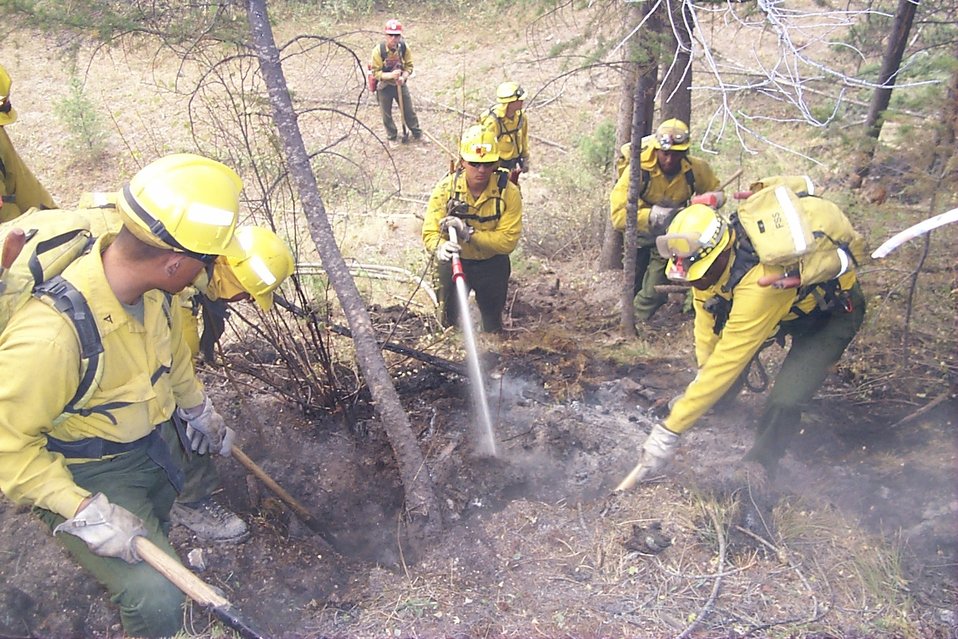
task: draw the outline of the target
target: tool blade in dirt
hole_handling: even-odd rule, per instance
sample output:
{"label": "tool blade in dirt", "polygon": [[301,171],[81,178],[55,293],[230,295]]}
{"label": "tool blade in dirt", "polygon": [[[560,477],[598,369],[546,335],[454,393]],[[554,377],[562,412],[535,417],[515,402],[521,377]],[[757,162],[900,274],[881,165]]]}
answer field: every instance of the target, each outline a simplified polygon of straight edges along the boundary
{"label": "tool blade in dirt", "polygon": [[916,238],[933,230],[941,226],[958,221],[958,208],[946,212],[927,219],[912,226],[896,234],[887,240],[872,253],[872,259],[880,259],[885,257],[901,245],[910,240]]}
{"label": "tool blade in dirt", "polygon": [[246,639],[266,639],[267,635],[255,630],[254,626],[239,613],[230,602],[217,590],[201,579],[176,559],[168,555],[147,538],[139,536],[134,538],[135,549],[138,556],[165,577],[185,594],[203,607],[207,608],[224,623],[236,630]]}
{"label": "tool blade in dirt", "polygon": [[[468,290],[461,261],[457,253],[452,256],[452,278],[455,284],[459,309],[459,318],[465,344],[471,391],[482,430],[478,450],[482,453],[492,457],[496,457],[496,446],[491,417],[486,396],[484,379],[482,373],[477,344],[468,304]],[[458,243],[456,228],[449,227],[448,232],[450,241]]]}

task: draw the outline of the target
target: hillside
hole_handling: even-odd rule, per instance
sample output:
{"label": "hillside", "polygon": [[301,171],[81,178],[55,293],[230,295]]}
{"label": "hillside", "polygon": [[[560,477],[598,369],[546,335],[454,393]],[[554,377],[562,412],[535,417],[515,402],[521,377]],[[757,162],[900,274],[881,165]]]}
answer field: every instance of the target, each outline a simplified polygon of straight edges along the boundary
{"label": "hillside", "polygon": [[[321,46],[288,62],[288,81],[302,104],[355,110],[359,125],[347,137],[355,174],[331,159],[319,181],[346,259],[422,273],[429,265],[419,237],[421,215],[431,187],[448,169],[448,153],[468,114],[490,104],[497,82],[516,78],[534,95],[527,106],[535,141],[533,172],[522,179],[526,233],[514,259],[505,338],[481,342],[498,455],[481,456],[465,378],[407,358],[386,354],[444,510],[445,533],[426,547],[414,547],[404,533],[403,491],[389,444],[359,381],[347,411],[306,415],[246,369],[275,367],[274,346],[250,333],[234,334],[225,347],[233,372],[205,365],[199,369],[219,408],[239,432],[241,448],[330,528],[336,542],[332,548],[235,461],[219,461],[225,487],[219,497],[251,524],[252,538],[241,546],[210,546],[175,527],[172,539],[182,559],[199,549],[205,568],[200,573],[270,637],[954,637],[958,630],[958,509],[955,372],[953,228],[935,236],[921,275],[906,351],[901,342],[909,273],[922,254],[921,241],[862,269],[869,310],[865,326],[808,410],[776,485],[779,498],[763,536],[741,527],[732,496],[735,464],[749,444],[764,394],[742,393],[732,405],[711,411],[686,437],[668,476],[615,497],[610,493],[631,467],[658,410],[694,377],[690,319],[677,296],[635,340],[619,337],[618,272],[594,270],[610,179],[584,162],[581,142],[616,114],[618,77],[607,70],[566,76],[541,61],[543,42],[587,35],[582,14],[558,12],[547,25],[515,9],[488,31],[461,17],[413,9],[404,18],[419,70],[410,87],[429,142],[383,145],[378,109],[369,96],[324,80],[356,72]],[[7,132],[62,208],[70,208],[84,190],[116,188],[146,159],[205,143],[232,149],[227,140],[192,136],[189,126],[209,124],[188,95],[170,89],[191,86],[196,69],[148,46],[97,50],[83,46],[77,56],[86,95],[108,133],[105,153],[89,158],[69,146],[70,129],[56,112],[70,95],[71,71],[50,35],[14,29],[4,41],[3,63],[12,76],[19,121]],[[0,501],[0,635],[15,637],[121,637],[118,615],[99,586],[70,560],[28,510]],[[745,168],[737,190],[754,177],[785,170],[813,174],[876,246],[891,232],[929,215],[930,201],[896,197],[894,186],[910,178],[891,175],[892,196],[878,205],[840,187],[844,153],[795,124],[782,139],[805,152],[821,151],[821,166],[769,146],[749,155],[725,140],[712,160],[721,176]],[[458,331],[439,332],[430,302],[409,283],[357,278],[376,322],[395,341],[459,363],[464,355]],[[305,10],[275,25],[279,40],[301,34],[335,35],[365,62],[386,14],[334,25]],[[337,115],[311,113],[301,124],[314,141],[346,130]],[[186,611],[193,635],[223,636],[208,614],[197,608]],[[286,225],[301,262],[317,261],[298,219]],[[329,348],[348,370],[349,340],[330,335]],[[766,350],[765,365],[773,376],[783,350]],[[255,312],[240,311],[253,322],[266,321]],[[243,166],[248,186],[256,172]],[[314,288],[321,278],[302,276]]]}

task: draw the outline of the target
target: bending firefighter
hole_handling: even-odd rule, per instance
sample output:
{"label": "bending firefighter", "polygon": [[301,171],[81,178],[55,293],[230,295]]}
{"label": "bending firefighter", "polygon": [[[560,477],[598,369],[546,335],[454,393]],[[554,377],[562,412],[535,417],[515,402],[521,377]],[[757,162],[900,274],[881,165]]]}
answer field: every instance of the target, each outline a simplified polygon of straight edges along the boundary
{"label": "bending firefighter", "polygon": [[[664,232],[677,212],[688,203],[693,195],[716,191],[721,184],[708,163],[701,159],[689,156],[690,136],[688,126],[680,120],[670,119],[660,124],[654,135],[643,138],[640,153],[640,174],[639,197],[637,204],[637,229],[638,237],[635,278],[633,288],[636,321],[646,321],[668,300],[667,294],[657,292],[655,286],[668,283],[665,273],[665,261],[655,250],[655,238]],[[629,190],[631,145],[625,145],[621,150],[622,156],[617,164],[620,174],[610,196],[611,221],[615,231],[624,232],[626,228],[626,210]],[[724,198],[721,192],[715,192],[720,207]]]}
{"label": "bending firefighter", "polygon": [[[667,273],[671,280],[690,283],[693,288],[695,354],[699,371],[662,423],[655,425],[642,447],[639,464],[621,488],[661,472],[675,453],[681,435],[730,390],[768,339],[791,336],[791,343],[758,423],[755,441],[743,460],[741,473],[765,486],[775,473],[791,439],[800,426],[802,407],[809,401],[859,329],[865,312],[865,301],[853,267],[857,256],[862,256],[863,243],[840,210],[830,202],[804,193],[800,196],[782,184],[765,187],[746,202],[772,203],[767,219],[758,221],[757,228],[771,229],[771,217],[781,218],[781,213],[837,224],[816,236],[822,244],[802,259],[801,273],[763,261],[772,253],[760,245],[762,233],[745,225],[745,204],[729,223],[708,205],[695,204],[680,212],[657,244],[663,259],[668,259]],[[813,274],[817,260],[824,266]]]}
{"label": "bending firefighter", "polygon": [[13,108],[10,96],[12,81],[6,70],[0,65],[0,195],[2,202],[0,209],[0,223],[16,218],[30,208],[56,208],[55,202],[17,153],[6,130],[6,126],[14,123],[17,118],[17,111]]}
{"label": "bending firefighter", "polygon": [[[505,305],[511,268],[509,255],[517,246],[522,230],[522,202],[518,187],[508,179],[508,172],[498,168],[498,145],[493,133],[477,125],[466,130],[460,141],[460,163],[456,170],[442,179],[433,189],[425,216],[422,233],[425,248],[437,254],[442,324],[446,326],[457,324],[459,317],[451,260],[460,255],[467,288],[474,290],[481,317],[481,325],[484,332],[497,333],[502,331],[502,315]],[[457,242],[449,239],[449,229],[456,229]]]}
{"label": "bending firefighter", "polygon": [[507,169],[513,182],[518,184],[520,173],[528,172],[530,164],[528,134],[528,120],[523,109],[526,92],[518,83],[510,81],[499,84],[497,88],[497,104],[480,116],[479,121],[483,128],[494,133],[498,144],[500,168]]}
{"label": "bending firefighter", "polygon": [[[6,377],[0,389],[0,487],[13,502],[30,505],[55,534],[58,541],[105,586],[119,609],[126,636],[169,637],[182,630],[184,594],[137,556],[135,538],[143,535],[176,560],[177,555],[168,540],[171,507],[185,475],[173,452],[179,441],[188,441],[193,451],[229,454],[234,436],[212,404],[193,370],[191,354],[182,336],[182,315],[170,311],[170,297],[183,289],[219,256],[238,257],[242,254],[234,237],[242,183],[231,169],[207,158],[177,153],[146,165],[124,188],[118,204],[123,228],[99,237],[88,252],[38,288],[35,295],[16,311],[0,337],[0,370],[23,372]],[[85,377],[92,370],[96,379],[92,385]],[[178,433],[174,415],[185,425]]]}

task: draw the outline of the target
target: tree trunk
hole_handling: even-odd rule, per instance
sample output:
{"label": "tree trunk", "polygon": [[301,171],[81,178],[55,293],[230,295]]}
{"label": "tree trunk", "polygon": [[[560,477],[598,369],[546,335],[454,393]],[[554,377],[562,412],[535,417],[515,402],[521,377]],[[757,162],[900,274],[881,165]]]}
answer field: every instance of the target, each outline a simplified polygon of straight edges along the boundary
{"label": "tree trunk", "polygon": [[671,43],[676,54],[674,60],[666,65],[660,93],[660,121],[676,118],[691,125],[691,98],[692,70],[691,61],[692,23],[691,9],[687,3],[681,0],[670,0],[669,5],[671,24],[665,26],[666,35],[671,35]]}
{"label": "tree trunk", "polygon": [[275,124],[283,142],[286,160],[307,218],[310,235],[317,248],[353,333],[357,359],[395,455],[404,488],[411,535],[422,543],[442,529],[441,512],[429,474],[425,469],[423,455],[390,377],[362,299],[336,243],[300,131],[266,10],[266,0],[249,0],[248,13],[252,42],[268,92]]}
{"label": "tree trunk", "polygon": [[916,12],[918,4],[915,0],[899,0],[898,6],[889,39],[887,48],[883,57],[878,81],[881,86],[874,91],[865,123],[867,135],[872,138],[878,139],[882,126],[883,113],[888,107],[893,89]]}
{"label": "tree trunk", "polygon": [[[630,64],[625,71],[624,78],[620,93],[620,100],[616,128],[615,148],[616,158],[620,148],[631,139],[634,97],[637,80],[637,67]],[[606,215],[606,221],[598,265],[599,270],[621,270],[623,266],[623,236],[612,227],[611,218]],[[613,167],[612,180],[613,185],[618,177],[615,166]]]}
{"label": "tree trunk", "polygon": [[[633,285],[635,280],[637,240],[637,219],[638,201],[641,190],[641,142],[643,137],[651,132],[657,76],[659,49],[653,36],[637,39],[641,44],[636,64],[638,77],[634,94],[631,140],[630,180],[626,208],[626,227],[624,237],[624,262],[621,301],[620,329],[623,336],[632,338],[636,335]],[[660,33],[662,21],[655,15],[650,15],[645,27],[653,34]],[[643,15],[652,8],[650,3],[642,3]]]}

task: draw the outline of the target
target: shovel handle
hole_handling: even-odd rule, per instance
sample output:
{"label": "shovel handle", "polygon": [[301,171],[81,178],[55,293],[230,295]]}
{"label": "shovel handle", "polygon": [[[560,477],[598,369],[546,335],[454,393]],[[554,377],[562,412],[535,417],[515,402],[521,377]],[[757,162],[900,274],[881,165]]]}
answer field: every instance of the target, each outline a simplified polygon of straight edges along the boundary
{"label": "shovel handle", "polygon": [[196,602],[207,607],[227,607],[231,606],[230,602],[217,592],[208,584],[198,577],[181,563],[169,555],[145,537],[139,536],[134,538],[134,544],[137,555],[154,568]]}
{"label": "shovel handle", "polygon": [[22,250],[26,242],[26,235],[22,228],[12,228],[4,239],[2,249],[0,252],[0,266],[4,271],[10,268]]}

